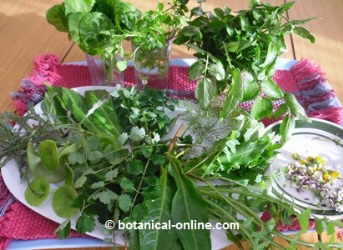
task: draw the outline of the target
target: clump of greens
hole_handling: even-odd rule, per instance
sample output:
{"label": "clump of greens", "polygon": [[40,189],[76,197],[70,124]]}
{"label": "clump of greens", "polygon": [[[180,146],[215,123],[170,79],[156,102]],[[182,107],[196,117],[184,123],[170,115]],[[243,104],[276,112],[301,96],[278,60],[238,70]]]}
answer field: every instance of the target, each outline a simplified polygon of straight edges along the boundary
{"label": "clump of greens", "polygon": [[141,12],[131,4],[118,0],[65,0],[62,4],[58,4],[54,6],[47,11],[47,21],[51,24],[59,31],[66,32],[73,41],[86,53],[92,55],[100,55],[107,67],[111,70],[114,68],[120,71],[126,70],[127,62],[125,61],[126,53],[123,46],[123,42],[129,38],[134,33],[133,28],[141,15]]}
{"label": "clump of greens", "polygon": [[[127,58],[131,57],[130,53],[124,49],[123,42],[131,40],[136,50],[132,53],[137,55],[145,66],[151,66],[153,61],[145,62],[145,57],[151,53],[164,47],[186,23],[186,19],[185,12],[188,10],[186,6],[188,1],[182,0],[173,0],[167,10],[162,3],[158,4],[156,10],[151,10],[143,13],[131,4],[120,0],[66,0],[61,4],[55,5],[47,11],[47,20],[51,24],[59,31],[66,32],[73,41],[86,53],[92,55],[98,55],[103,59],[106,68],[110,70],[115,69],[119,71],[125,70],[127,66]],[[155,58],[157,61],[158,57],[156,54]]]}
{"label": "clump of greens", "polygon": [[175,43],[184,44],[195,50],[195,57],[199,60],[190,67],[190,77],[198,81],[196,95],[198,100],[204,108],[209,108],[212,102],[220,96],[224,97],[220,115],[225,117],[238,108],[239,103],[243,101],[255,101],[252,110],[252,116],[258,120],[263,118],[270,117],[273,112],[273,100],[285,98],[286,104],[277,111],[279,115],[290,113],[296,116],[303,115],[302,109],[294,109],[294,98],[285,95],[272,78],[277,59],[284,51],[286,47],[284,36],[293,32],[313,42],[314,38],[306,29],[300,26],[310,20],[288,20],[287,11],[293,6],[295,2],[288,2],[280,6],[275,6],[257,1],[251,1],[251,8],[234,13],[228,8],[217,8],[210,12],[203,11],[201,7],[197,7],[191,11],[193,18],[179,34]]}
{"label": "clump of greens", "polygon": [[[52,207],[57,215],[67,220],[56,229],[56,234],[61,238],[69,236],[71,226],[70,219],[77,216],[76,230],[81,233],[92,232],[97,223],[104,224],[108,219],[138,222],[189,222],[193,220],[205,223],[211,221],[240,223],[240,228],[234,233],[228,230],[226,235],[240,247],[240,240],[248,240],[250,244],[264,248],[271,246],[280,247],[270,236],[279,236],[293,244],[306,244],[297,239],[291,239],[277,231],[278,222],[286,222],[289,215],[297,214],[303,233],[308,229],[309,210],[299,214],[291,205],[272,197],[266,192],[267,182],[262,178],[254,176],[256,184],[252,185],[247,181],[251,176],[241,176],[239,181],[224,173],[233,173],[238,166],[246,172],[249,165],[259,170],[257,165],[262,164],[274,153],[273,148],[281,144],[268,140],[273,138],[259,134],[259,123],[245,116],[235,115],[227,136],[219,140],[199,157],[188,159],[183,158],[195,144],[189,136],[178,132],[170,138],[169,132],[174,120],[166,114],[171,113],[177,103],[168,99],[162,92],[149,89],[143,90],[116,88],[109,94],[99,90],[87,92],[82,96],[67,89],[49,87],[43,105],[43,119],[37,116],[37,121],[48,123],[54,130],[62,133],[57,137],[41,137],[46,128],[38,125],[32,126],[27,125],[28,117],[17,118],[17,124],[24,126],[30,131],[35,128],[35,133],[23,134],[26,139],[18,145],[9,145],[11,150],[25,152],[26,156],[23,160],[23,176],[28,182],[25,198],[30,205],[37,206],[43,204],[48,196],[52,195]],[[175,230],[126,230],[130,249],[211,249],[210,230]],[[9,126],[0,128],[1,143],[8,141],[14,135],[1,130],[14,130]],[[271,213],[271,219],[266,224],[256,215],[267,208]],[[322,220],[318,231],[324,231],[323,226],[331,228],[340,223]],[[245,151],[248,140],[259,146],[261,150]],[[50,183],[57,183],[58,188],[53,190]],[[215,183],[219,180],[223,182],[219,185]]]}

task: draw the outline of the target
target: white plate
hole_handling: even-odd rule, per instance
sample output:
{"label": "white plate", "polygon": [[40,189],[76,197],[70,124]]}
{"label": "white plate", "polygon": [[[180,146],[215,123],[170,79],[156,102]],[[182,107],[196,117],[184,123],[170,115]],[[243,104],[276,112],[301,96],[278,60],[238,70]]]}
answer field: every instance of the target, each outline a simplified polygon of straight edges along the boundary
{"label": "white plate", "polygon": [[[66,220],[56,215],[53,210],[51,204],[51,194],[48,198],[41,206],[37,207],[30,206],[25,200],[24,193],[26,189],[27,183],[23,182],[20,177],[19,167],[16,162],[13,160],[6,164],[1,170],[2,176],[7,187],[14,197],[26,206],[45,217],[58,223],[61,223]],[[219,232],[211,232],[212,249],[220,249],[230,244],[226,237],[222,232],[218,231]],[[287,70],[297,62],[295,60],[279,59],[276,66],[276,69],[280,69]],[[108,237],[104,232],[103,225],[97,224],[96,229],[92,232],[87,234],[99,239],[104,239]],[[171,65],[188,67],[196,61],[193,59],[175,59],[171,61]],[[77,88],[77,91],[82,94],[88,90],[101,89],[109,90],[113,89],[112,87],[96,86],[85,87]],[[95,246],[86,241],[81,245],[79,238],[73,247],[78,247]],[[47,240],[41,240],[41,245],[35,241],[31,244],[37,245],[37,248],[44,248],[47,244]],[[124,239],[120,235],[116,237],[115,243],[119,245],[124,245]],[[72,228],[75,228],[76,217],[71,220]],[[68,244],[72,243],[73,239],[66,241],[56,241],[59,242],[68,242]],[[78,62],[72,64],[84,65],[86,62]],[[36,111],[41,113],[40,106],[36,106]],[[29,245],[31,241],[29,241],[27,247],[33,249]],[[17,243],[22,244],[19,240]],[[25,250],[25,247],[21,248]]]}
{"label": "white plate", "polygon": [[[323,157],[327,160],[327,164],[332,170],[339,171],[343,177],[343,171],[342,167],[343,161],[343,128],[334,123],[318,119],[310,119],[311,122],[301,121],[296,121],[296,127],[293,131],[293,135],[279,151],[272,161],[268,170],[268,174],[272,177],[272,183],[269,192],[278,197],[282,197],[289,202],[294,204],[297,209],[300,210],[308,208],[312,210],[312,217],[321,218],[325,217],[330,220],[336,220],[343,219],[343,213],[335,211],[334,209],[321,206],[318,197],[314,195],[312,191],[306,191],[298,192],[297,187],[288,180],[282,172],[287,165],[294,162],[292,158],[292,153],[297,153],[302,156],[319,156]],[[280,121],[266,128],[267,131],[275,131],[279,129]],[[342,181],[338,184],[341,185]]]}

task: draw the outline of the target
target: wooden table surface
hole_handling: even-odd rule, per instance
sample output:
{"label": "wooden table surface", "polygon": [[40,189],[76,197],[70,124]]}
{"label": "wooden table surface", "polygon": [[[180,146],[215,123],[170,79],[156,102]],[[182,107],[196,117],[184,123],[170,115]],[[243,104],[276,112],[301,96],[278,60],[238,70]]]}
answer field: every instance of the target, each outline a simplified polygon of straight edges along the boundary
{"label": "wooden table surface", "polygon": [[[68,40],[66,34],[59,33],[45,21],[45,11],[54,4],[61,2],[61,0],[0,0],[0,112],[12,109],[9,94],[13,91],[17,90],[21,79],[30,73],[32,66],[32,62],[35,56],[46,53],[52,53],[60,57],[62,62],[68,62],[84,60],[84,54]],[[306,26],[315,34],[318,41],[314,44],[296,37],[287,38],[288,50],[283,57],[296,59],[307,58],[319,64],[326,73],[329,81],[335,89],[340,99],[343,100],[343,28],[343,0],[296,0],[296,6],[288,13],[291,18],[302,18],[315,17],[317,18]],[[208,0],[204,5],[207,10],[226,5],[235,10],[247,7],[248,0]],[[129,0],[143,10],[154,8],[158,0],[149,0],[139,1]],[[189,53],[185,48],[175,47],[172,57],[190,57]],[[309,233],[302,238],[312,242],[317,240],[317,235]],[[281,3],[288,0],[268,0],[273,3]],[[235,249],[233,246],[227,249]]]}

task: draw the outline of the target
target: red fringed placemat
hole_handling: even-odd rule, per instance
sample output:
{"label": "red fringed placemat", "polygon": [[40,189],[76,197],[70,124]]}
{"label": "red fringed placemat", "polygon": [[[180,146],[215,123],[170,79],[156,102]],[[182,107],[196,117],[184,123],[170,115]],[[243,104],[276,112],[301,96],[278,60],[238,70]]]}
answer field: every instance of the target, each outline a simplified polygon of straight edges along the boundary
{"label": "red fringed placemat", "polygon": [[[289,70],[280,70],[275,73],[274,78],[282,88],[286,91],[294,93],[299,101],[305,108],[309,116],[328,120],[343,125],[343,110],[340,103],[337,98],[335,93],[328,83],[323,73],[318,66],[307,60],[301,60]],[[25,114],[28,105],[35,104],[42,100],[45,89],[44,83],[48,83],[57,86],[61,86],[70,88],[91,85],[91,77],[87,67],[80,65],[72,65],[60,64],[59,59],[53,55],[44,55],[36,58],[32,74],[22,82],[21,89],[17,92],[13,93],[13,99],[16,110],[19,114]],[[1,176],[0,177],[0,248],[5,249],[6,245],[13,239],[19,239],[24,240],[46,238],[55,238],[54,234],[57,224],[35,213],[17,201],[11,196],[3,183]],[[172,66],[170,70],[170,79],[168,88],[185,92],[190,93],[196,88],[196,82],[188,80],[188,67]],[[279,231],[299,230],[299,224],[295,221],[290,225],[278,225]],[[134,81],[133,69],[129,68],[125,73],[125,81],[127,85],[132,85]],[[266,212],[261,219],[268,220],[269,216]],[[241,105],[247,109],[252,103],[246,103]],[[166,88],[156,83],[155,88]],[[71,236],[81,236],[75,233]],[[311,222],[311,228],[315,224]]]}

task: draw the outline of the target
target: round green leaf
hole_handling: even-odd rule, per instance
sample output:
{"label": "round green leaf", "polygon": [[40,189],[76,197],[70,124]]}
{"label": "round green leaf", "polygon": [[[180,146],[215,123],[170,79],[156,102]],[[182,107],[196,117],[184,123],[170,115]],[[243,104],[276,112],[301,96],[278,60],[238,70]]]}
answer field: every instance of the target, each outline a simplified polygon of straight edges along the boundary
{"label": "round green leaf", "polygon": [[58,169],[60,165],[59,159],[59,155],[57,147],[56,142],[52,140],[44,140],[46,141],[42,141],[39,146],[39,153],[43,166],[49,170],[53,171]]}
{"label": "round green leaf", "polygon": [[35,178],[27,187],[25,193],[25,198],[28,203],[33,206],[38,206],[42,204],[46,199],[49,193],[50,187],[49,183],[43,178]]}
{"label": "round green leaf", "polygon": [[72,187],[65,185],[57,189],[53,196],[52,205],[54,210],[57,215],[63,218],[70,218],[74,216],[79,210],[79,209],[73,207],[74,200],[75,200],[77,196],[77,193]]}

